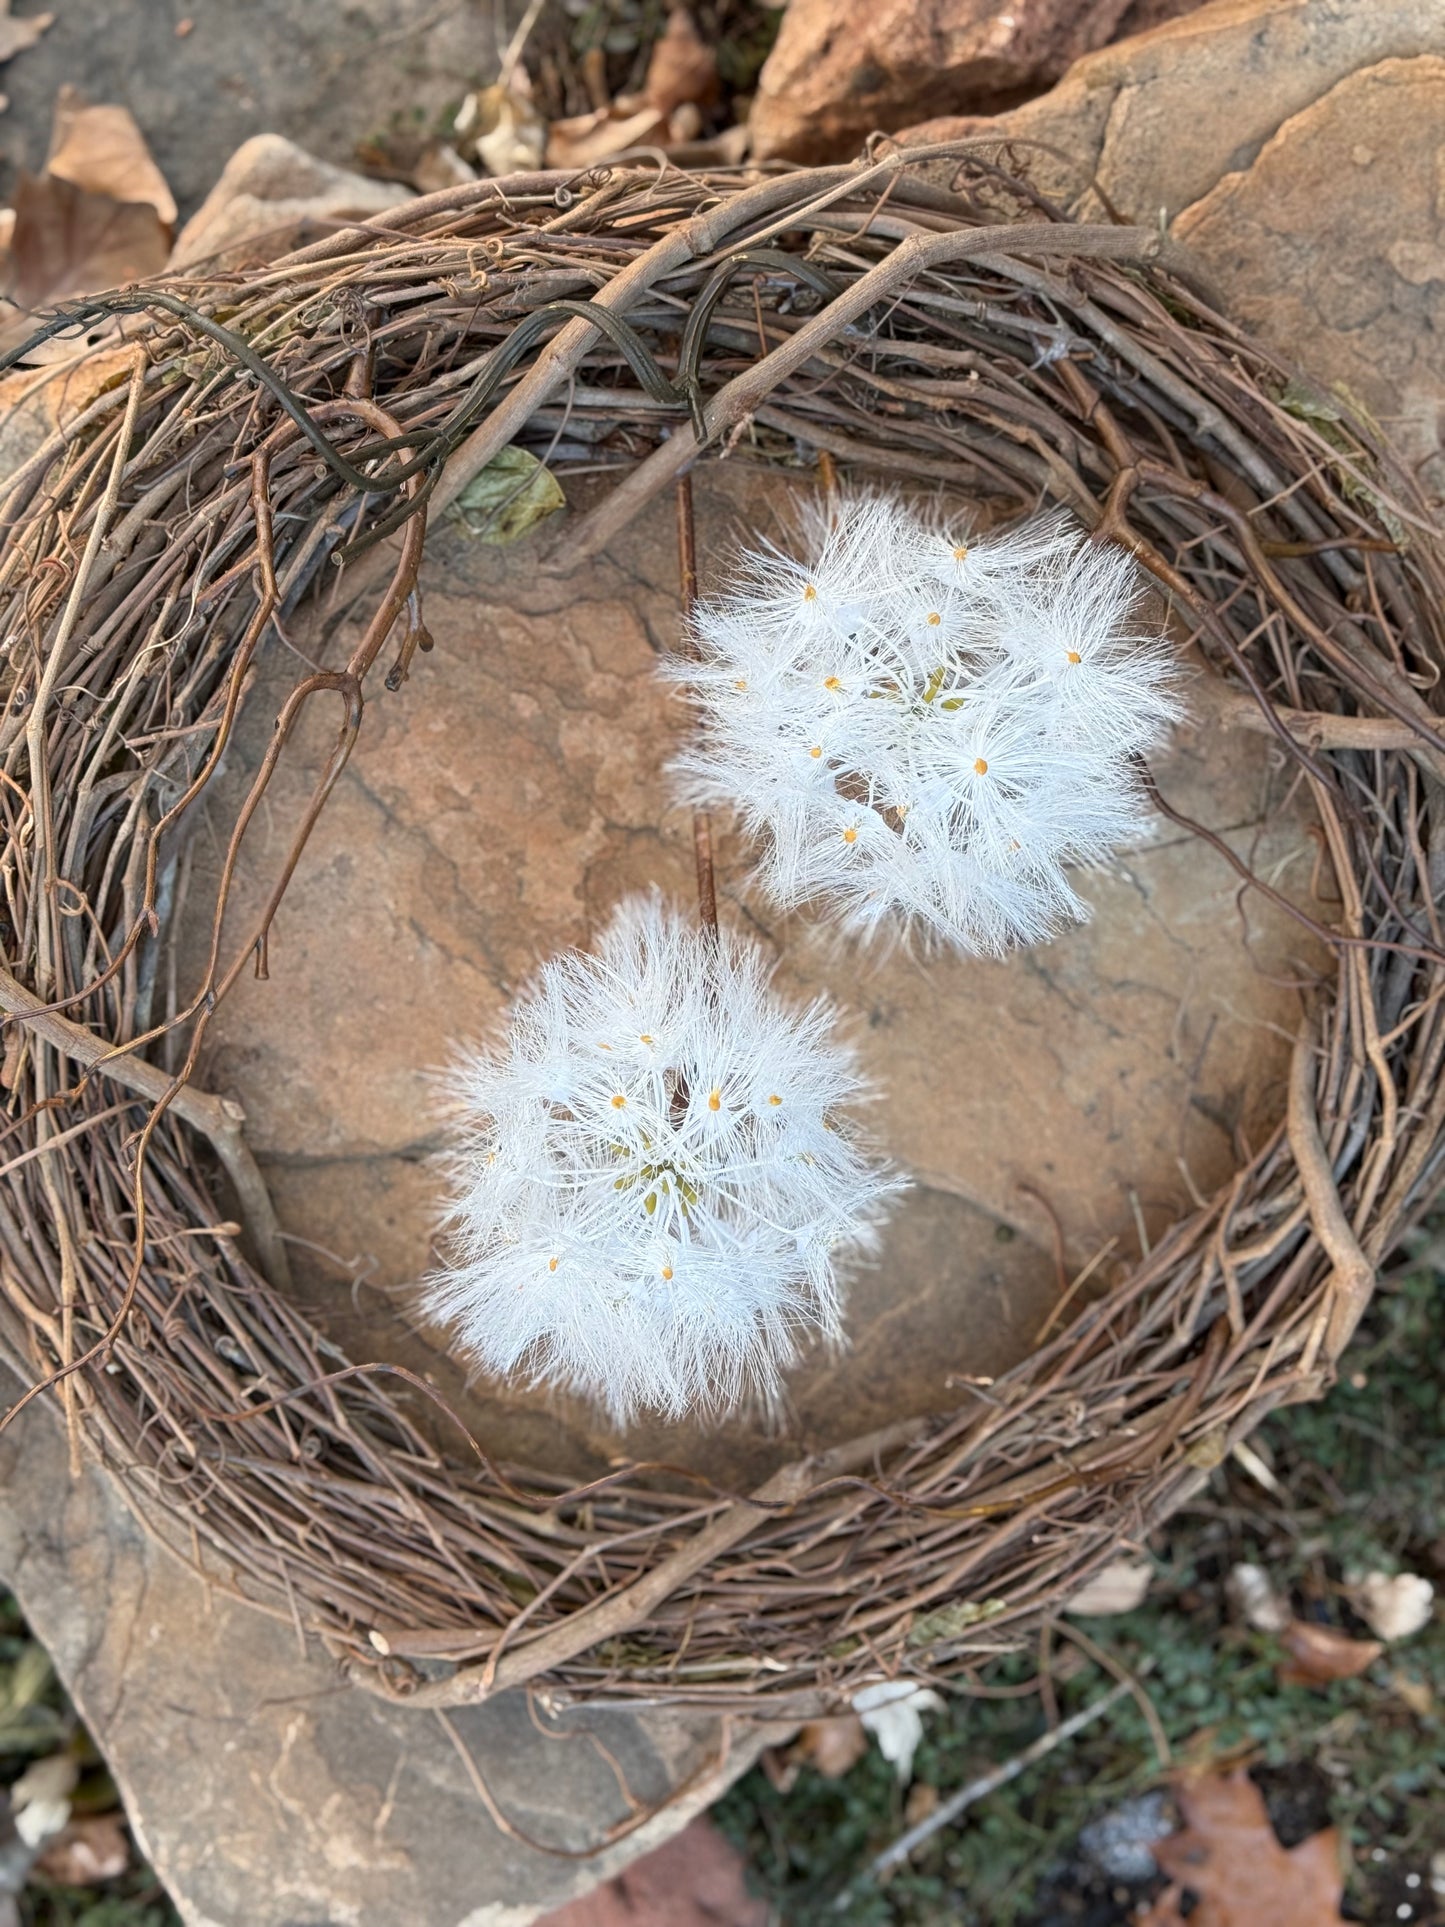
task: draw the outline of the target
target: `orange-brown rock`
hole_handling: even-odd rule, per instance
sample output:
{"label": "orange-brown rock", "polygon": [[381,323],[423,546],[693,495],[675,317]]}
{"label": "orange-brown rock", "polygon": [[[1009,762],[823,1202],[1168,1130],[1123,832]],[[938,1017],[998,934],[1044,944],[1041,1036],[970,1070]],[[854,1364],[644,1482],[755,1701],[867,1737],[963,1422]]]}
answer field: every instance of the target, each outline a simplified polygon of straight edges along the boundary
{"label": "orange-brown rock", "polygon": [[1213,0],[1210,5],[1081,59],[1050,92],[997,116],[919,114],[901,136],[906,145],[992,133],[1011,143],[1037,185],[1084,219],[1117,214],[1136,221],[1170,220],[1213,189],[1227,173],[1248,167],[1284,123],[1349,76],[1382,61],[1441,53],[1440,0],[1372,0],[1369,6],[1341,5],[1338,0]]}
{"label": "orange-brown rock", "polygon": [[1439,159],[1445,131],[1445,49],[1439,0],[1375,0],[1367,9],[1325,0],[1217,0],[1194,15],[1080,61],[1052,92],[999,116],[935,119],[904,131],[905,146],[992,132],[1012,144],[1036,184],[1078,217],[1164,222],[1195,251],[1227,308],[1318,381],[1337,384],[1396,437],[1438,492],[1445,495],[1445,356],[1439,344],[1445,309],[1445,201]]}
{"label": "orange-brown rock", "polygon": [[762,70],[750,120],[754,151],[761,158],[785,157],[814,162],[850,157],[871,131],[892,131],[933,114],[994,111],[1050,84],[1079,56],[1143,25],[1190,10],[1199,0],[1043,0],[810,0],[791,0],[773,51]]}
{"label": "orange-brown rock", "polygon": [[[376,693],[358,746],[298,870],[271,940],[269,981],[242,980],[213,1022],[205,1081],[240,1097],[287,1230],[305,1303],[352,1356],[389,1357],[431,1374],[498,1455],[587,1472],[620,1448],[618,1438],[583,1405],[467,1378],[438,1333],[416,1324],[413,1286],[430,1263],[443,1181],[430,1079],[455,1038],[486,1031],[540,958],[595,931],[619,896],[654,881],[684,900],[693,890],[690,820],[671,803],[664,770],[685,718],[650,670],[679,632],[671,515],[660,509],[629,529],[607,555],[570,577],[539,571],[534,543],[498,550],[435,531],[424,580],[436,645],[397,698]],[[724,915],[753,930],[776,958],[781,990],[801,998],[828,989],[842,1004],[881,1092],[868,1121],[918,1183],[850,1293],[848,1352],[814,1356],[790,1381],[791,1411],[776,1438],[744,1419],[712,1435],[639,1427],[624,1447],[751,1481],[782,1457],[951,1403],[950,1375],[997,1373],[1028,1352],[1058,1293],[1049,1211],[1058,1214],[1070,1269],[1100,1256],[1100,1283],[1230,1173],[1280,1116],[1285,1064],[1312,958],[1297,926],[1239,893],[1234,873],[1190,839],[1161,828],[1081,882],[1094,922],[1009,963],[857,955],[819,923],[771,918],[744,891],[745,852],[717,825]],[[1273,878],[1308,891],[1314,853],[1299,815],[1280,811],[1280,776],[1262,739],[1185,729],[1157,772],[1166,796],[1217,829]],[[329,744],[332,717],[318,713],[279,775],[243,854],[238,914],[264,890]],[[728,464],[699,472],[700,552],[716,556],[741,521],[770,530],[789,481]],[[266,746],[281,687],[297,666],[282,650],[258,690],[215,812],[221,823]],[[215,854],[198,838],[189,912],[204,931]]]}
{"label": "orange-brown rock", "polygon": [[1172,230],[1203,258],[1236,316],[1278,347],[1304,356],[1312,376],[1366,407],[1445,492],[1445,78],[1445,57],[1388,60],[1349,77],[1283,124],[1248,167],[1232,173],[1177,217]]}

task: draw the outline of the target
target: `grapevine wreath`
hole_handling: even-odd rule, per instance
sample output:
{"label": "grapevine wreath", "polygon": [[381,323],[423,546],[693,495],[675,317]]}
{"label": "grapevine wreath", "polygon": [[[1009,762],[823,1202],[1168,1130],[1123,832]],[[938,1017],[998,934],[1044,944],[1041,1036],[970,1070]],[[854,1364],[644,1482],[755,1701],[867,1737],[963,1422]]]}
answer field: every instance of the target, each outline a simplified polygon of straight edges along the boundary
{"label": "grapevine wreath", "polygon": [[[394,1700],[444,1707],[535,1680],[577,1698],[634,1697],[788,1716],[840,1706],[865,1678],[954,1674],[1056,1610],[1116,1548],[1170,1513],[1271,1408],[1326,1389],[1389,1251],[1438,1183],[1444,1122],[1445,574],[1420,491],[1372,426],[1234,327],[1187,256],[1153,229],[1074,224],[1028,185],[1026,156],[992,145],[879,153],[852,167],[686,173],[656,161],[449,188],[246,273],[172,278],[67,308],[39,332],[100,331],[108,378],[5,483],[0,588],[6,1138],[0,1232],[0,1336],[15,1371],[62,1403],[73,1442],[109,1464],[144,1522],[209,1580],[320,1637],[357,1683]],[[579,560],[718,451],[868,482],[946,482],[1011,517],[1055,504],[1147,570],[1216,679],[1210,715],[1270,738],[1314,810],[1334,904],[1311,923],[1330,968],[1295,1042],[1285,1117],[1236,1174],[1103,1295],[1070,1301],[1047,1341],[988,1391],[784,1468],[746,1496],[634,1464],[578,1490],[557,1475],[493,1464],[483,1436],[439,1454],[410,1417],[426,1388],[398,1370],[338,1358],[292,1303],[284,1242],[235,1106],[194,1079],[210,1014],[242,970],[264,965],[268,925],[371,703],[401,702],[412,651],[429,646],[417,583],[426,523],[513,443],[546,455],[564,402],[610,485],[567,536]],[[235,727],[248,667],[279,615],[310,649],[231,834],[214,921],[209,971],[172,1017],[156,991],[179,856]],[[256,925],[222,939],[222,910],[241,841],[303,709],[335,706],[338,738]],[[349,662],[324,653],[340,606],[369,612]],[[1249,891],[1273,888],[1213,837]]]}

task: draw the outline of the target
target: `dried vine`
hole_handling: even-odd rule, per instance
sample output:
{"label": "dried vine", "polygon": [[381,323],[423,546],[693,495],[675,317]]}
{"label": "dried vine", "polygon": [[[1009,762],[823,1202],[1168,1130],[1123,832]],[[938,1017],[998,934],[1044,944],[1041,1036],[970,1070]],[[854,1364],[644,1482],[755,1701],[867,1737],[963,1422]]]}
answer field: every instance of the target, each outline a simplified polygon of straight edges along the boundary
{"label": "dried vine", "polygon": [[[1440,1177],[1444,1139],[1445,573],[1421,496],[1368,425],[1305,385],[1220,315],[1189,265],[1152,231],[1073,227],[978,145],[805,173],[531,175],[432,195],[246,276],[127,291],[53,324],[123,316],[129,365],[4,484],[0,805],[6,1115],[0,1217],[0,1341],[22,1374],[63,1398],[77,1449],[89,1439],[125,1481],[140,1516],[207,1576],[322,1637],[361,1682],[396,1699],[440,1708],[541,1677],[571,1692],[809,1712],[877,1669],[956,1672],[1058,1604],[1118,1542],[1167,1513],[1271,1406],[1321,1391],[1371,1292],[1375,1268]],[[426,518],[515,439],[567,465],[616,468],[617,484],[567,538],[580,559],[711,449],[943,481],[1015,511],[1055,497],[1151,570],[1218,676],[1200,726],[1268,731],[1312,798],[1340,904],[1334,923],[1308,918],[1335,961],[1333,993],[1303,1015],[1285,1120],[1223,1193],[1173,1229],[1119,1289],[1084,1305],[1017,1370],[945,1412],[786,1468],[744,1500],[629,1466],[579,1492],[466,1451],[443,1459],[409,1421],[394,1368],[348,1366],[287,1301],[283,1246],[235,1107],[191,1083],[213,1009],[246,967],[264,969],[269,923],[362,724],[390,638],[389,701],[427,638],[417,583]],[[174,993],[160,967],[189,831],[234,730],[256,653],[293,621],[323,663],[342,606],[373,609],[350,660],[300,677],[230,834],[201,981]],[[225,912],[243,838],[307,704],[337,699],[337,740],[258,918],[234,933]],[[246,1234],[217,1205],[217,1166],[227,1174]]]}

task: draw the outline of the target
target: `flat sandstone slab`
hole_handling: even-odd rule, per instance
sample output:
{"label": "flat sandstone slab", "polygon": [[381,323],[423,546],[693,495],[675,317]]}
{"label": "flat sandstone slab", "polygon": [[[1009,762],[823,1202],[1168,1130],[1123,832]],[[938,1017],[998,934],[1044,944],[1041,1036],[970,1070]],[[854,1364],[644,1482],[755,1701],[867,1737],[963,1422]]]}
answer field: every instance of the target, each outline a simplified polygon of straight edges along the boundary
{"label": "flat sandstone slab", "polygon": [[[662,1709],[553,1709],[519,1691],[439,1716],[387,1705],[342,1682],[316,1642],[201,1583],[140,1530],[109,1471],[92,1461],[72,1480],[57,1409],[33,1404],[0,1439],[0,1581],[14,1592],[106,1758],[144,1851],[192,1927],[525,1927],[668,1840],[787,1730]],[[488,1817],[472,1775],[483,1779],[510,1832]],[[20,1384],[0,1363],[0,1406],[12,1403]],[[641,1817],[645,1823],[599,1852],[609,1833]],[[640,1806],[628,1804],[618,1772]]]}
{"label": "flat sandstone slab", "polygon": [[[1282,1114],[1285,1064],[1311,962],[1301,928],[1249,894],[1220,857],[1167,824],[1082,883],[1095,920],[1007,964],[847,952],[820,923],[772,918],[743,895],[744,853],[726,833],[718,841],[723,910],[774,953],[784,993],[833,992],[881,1089],[867,1122],[918,1182],[851,1292],[849,1352],[813,1358],[793,1375],[790,1410],[778,1437],[743,1419],[714,1436],[644,1427],[622,1442],[579,1403],[466,1380],[437,1333],[417,1325],[411,1288],[429,1266],[442,1181],[431,1085],[455,1038],[485,1035],[542,958],[595,932],[619,897],[655,881],[685,901],[694,893],[690,817],[671,803],[664,770],[686,716],[651,673],[680,631],[670,513],[656,512],[575,577],[546,573],[537,539],[503,551],[436,529],[423,578],[435,652],[418,658],[403,694],[372,699],[359,743],[299,867],[270,942],[269,981],[242,980],[212,1023],[203,1081],[238,1097],[294,1247],[303,1302],[353,1358],[389,1358],[428,1372],[492,1453],[583,1475],[621,1449],[695,1462],[749,1481],[786,1456],[951,1403],[951,1375],[996,1373],[1026,1354],[1059,1294],[1050,1210],[1061,1227],[1070,1268],[1100,1256],[1099,1285],[1230,1173]],[[1263,740],[1187,728],[1157,769],[1171,802],[1219,832],[1278,887],[1307,894],[1316,854],[1304,820],[1281,806],[1282,775]],[[298,664],[278,650],[265,668],[195,854],[180,983],[194,981],[222,839]],[[335,723],[319,702],[255,821],[228,930],[239,931],[282,857]],[[766,533],[793,483],[736,466],[704,471],[698,490],[703,571],[724,559],[743,514]]]}

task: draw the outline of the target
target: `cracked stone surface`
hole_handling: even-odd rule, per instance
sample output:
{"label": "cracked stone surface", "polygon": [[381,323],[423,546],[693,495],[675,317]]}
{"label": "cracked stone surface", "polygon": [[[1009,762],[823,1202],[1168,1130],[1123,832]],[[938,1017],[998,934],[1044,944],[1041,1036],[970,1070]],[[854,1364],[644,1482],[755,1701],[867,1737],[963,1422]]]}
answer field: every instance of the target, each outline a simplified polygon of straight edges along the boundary
{"label": "cracked stone surface", "polygon": [[[341,1683],[314,1644],[301,1652],[293,1629],[207,1589],[139,1529],[109,1472],[93,1463],[72,1482],[60,1423],[50,1406],[31,1406],[0,1439],[0,1577],[15,1593],[109,1762],[142,1846],[193,1927],[525,1927],[665,1841],[721,1792],[779,1730],[732,1726],[702,1715],[535,1709],[539,1732],[520,1693],[439,1717],[386,1706]],[[632,1811],[603,1749],[610,1753],[642,1808],[664,1808],[623,1842],[582,1860],[558,1858],[498,1829],[483,1807],[458,1747],[465,1747],[510,1823],[536,1841],[589,1850]],[[0,1366],[0,1396],[8,1406],[19,1386]]]}
{"label": "cracked stone surface", "polygon": [[[1445,418],[1445,57],[1386,60],[1340,82],[1281,126],[1247,168],[1233,172],[1176,218],[1172,231],[1205,258],[1228,295],[1232,313],[1276,345],[1308,343],[1308,372],[1362,400],[1408,453],[1426,462],[1437,485],[1445,485],[1441,452]],[[1445,22],[1437,15],[1436,45],[1445,49]]]}
{"label": "cracked stone surface", "polygon": [[[322,161],[354,167],[358,145],[412,112],[428,122],[454,110],[470,87],[494,79],[499,52],[494,11],[471,0],[279,0],[148,0],[122,6],[111,0],[67,0],[36,45],[5,66],[4,89],[10,104],[0,123],[0,204],[9,204],[19,171],[39,172],[47,156],[55,94],[63,82],[76,86],[92,100],[120,102],[131,109],[186,218],[210,191],[234,150],[254,135],[271,132],[299,142]],[[42,9],[25,3],[17,11],[34,16]]]}
{"label": "cracked stone surface", "polygon": [[[268,981],[241,980],[210,1030],[204,1081],[239,1097],[294,1248],[301,1298],[351,1357],[392,1359],[428,1373],[492,1453],[585,1476],[621,1449],[693,1463],[747,1483],[796,1453],[950,1402],[949,1375],[995,1373],[1027,1353],[1059,1290],[1048,1210],[1057,1214],[1070,1268],[1101,1254],[1100,1284],[1231,1171],[1281,1114],[1285,1063],[1313,962],[1298,926],[1238,893],[1225,862],[1174,831],[1153,835],[1083,883],[1095,921],[1011,963],[857,957],[815,921],[769,919],[743,893],[744,854],[722,828],[718,844],[725,916],[749,924],[778,961],[778,985],[799,998],[826,987],[844,1008],[882,1093],[868,1121],[919,1182],[851,1292],[850,1351],[813,1358],[793,1376],[790,1409],[776,1437],[743,1419],[714,1433],[642,1426],[621,1440],[582,1404],[467,1377],[412,1310],[413,1285],[428,1266],[442,1176],[428,1081],[455,1038],[485,1033],[543,956],[587,939],[619,897],[654,880],[686,900],[693,888],[689,818],[670,803],[663,768],[684,716],[650,671],[679,630],[670,512],[652,514],[576,577],[545,572],[533,544],[498,552],[438,530],[426,566],[427,618],[437,640],[400,697],[374,700],[358,746],[303,860],[272,937]],[[1281,809],[1272,751],[1261,740],[1186,730],[1157,770],[1166,796],[1219,831],[1283,888],[1308,892],[1315,856],[1305,823]],[[260,757],[295,659],[270,658],[196,854],[185,916],[193,943],[207,928],[220,833]],[[329,741],[333,718],[319,710],[272,790],[243,858],[233,931],[266,889]],[[727,466],[703,471],[698,491],[702,555],[714,558],[743,518],[769,529],[788,483]],[[182,985],[199,963],[194,948],[182,958]]]}
{"label": "cracked stone surface", "polygon": [[1229,310],[1322,383],[1341,383],[1396,439],[1437,495],[1445,495],[1445,77],[1440,0],[1217,0],[1198,12],[1079,61],[1050,93],[991,119],[954,117],[923,122],[900,137],[906,144],[989,132],[1039,146],[1019,148],[1037,185],[1082,218],[1121,217],[1151,226],[1161,219],[1196,252]]}
{"label": "cracked stone surface", "polygon": [[1082,217],[1100,218],[1111,205],[1125,219],[1154,223],[1162,210],[1167,221],[1210,191],[1226,174],[1247,167],[1285,122],[1353,73],[1384,60],[1440,53],[1441,15],[1435,0],[1213,0],[1213,4],[1080,59],[1050,92],[992,118],[953,116],[926,121],[906,131],[906,142],[988,132],[1041,143],[1027,158],[1031,179]]}
{"label": "cracked stone surface", "polygon": [[1082,54],[1199,5],[1197,0],[1025,0],[1001,8],[994,0],[790,0],[774,49],[762,69],[749,121],[754,156],[816,162],[851,159],[872,131],[897,129],[925,112],[987,112],[1054,81]]}

